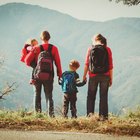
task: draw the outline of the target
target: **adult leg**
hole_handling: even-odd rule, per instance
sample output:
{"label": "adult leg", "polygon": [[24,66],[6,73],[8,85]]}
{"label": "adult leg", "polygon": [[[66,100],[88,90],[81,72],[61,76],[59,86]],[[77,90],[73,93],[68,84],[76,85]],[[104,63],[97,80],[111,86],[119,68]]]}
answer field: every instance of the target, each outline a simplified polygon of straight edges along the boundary
{"label": "adult leg", "polygon": [[77,112],[76,105],[77,97],[77,93],[72,93],[70,96],[70,107],[72,118],[77,118]]}
{"label": "adult leg", "polygon": [[109,81],[109,77],[107,76],[103,76],[102,78],[101,76],[100,85],[100,96],[99,111],[99,116],[102,117],[104,118],[102,119],[108,119],[108,95]]}
{"label": "adult leg", "polygon": [[91,77],[93,78],[89,78],[88,87],[87,103],[87,116],[89,116],[89,115],[94,113],[95,103],[96,95],[98,84],[97,80],[96,82],[96,77]]}
{"label": "adult leg", "polygon": [[44,81],[43,83],[44,89],[46,100],[46,106],[48,104],[49,111],[49,115],[50,117],[54,117],[54,105],[52,93],[53,89],[53,81]]}
{"label": "adult leg", "polygon": [[41,101],[41,91],[42,83],[40,81],[36,81],[36,83],[34,85],[35,99],[35,108],[36,112],[42,112]]}

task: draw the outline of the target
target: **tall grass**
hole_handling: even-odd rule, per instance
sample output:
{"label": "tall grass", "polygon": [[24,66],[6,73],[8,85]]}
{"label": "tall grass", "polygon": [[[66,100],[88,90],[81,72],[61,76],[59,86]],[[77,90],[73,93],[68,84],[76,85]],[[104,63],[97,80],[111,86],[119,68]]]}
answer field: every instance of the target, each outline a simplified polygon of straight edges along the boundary
{"label": "tall grass", "polygon": [[137,110],[133,111],[129,111],[126,115],[122,117],[118,117],[113,115],[110,115],[109,120],[105,121],[98,121],[98,117],[97,114],[96,114],[91,117],[80,117],[76,119],[65,119],[60,116],[58,116],[55,118],[51,118],[46,115],[46,113],[38,113],[28,112],[24,110],[12,111],[0,110],[0,128],[5,129],[25,130],[46,130],[65,131],[72,131],[98,133],[124,135],[139,136],[140,138],[140,107],[138,107]]}

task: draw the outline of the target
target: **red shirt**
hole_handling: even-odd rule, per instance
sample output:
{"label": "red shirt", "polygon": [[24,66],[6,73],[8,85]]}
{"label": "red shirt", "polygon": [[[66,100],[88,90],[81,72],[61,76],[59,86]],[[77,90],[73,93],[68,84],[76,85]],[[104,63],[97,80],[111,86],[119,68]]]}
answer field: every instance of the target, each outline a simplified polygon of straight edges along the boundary
{"label": "red shirt", "polygon": [[[56,46],[53,46],[52,49],[51,54],[52,52],[52,56],[54,60],[57,70],[57,76],[61,77],[62,75],[61,61],[60,58],[58,50]],[[30,64],[34,59],[34,57],[36,62],[37,62],[39,53],[40,53],[40,47],[38,46],[34,48],[27,54],[27,55],[25,59],[25,61],[26,65],[30,66]],[[44,50],[48,50],[48,44],[42,44],[42,45],[44,49]]]}
{"label": "red shirt", "polygon": [[[107,48],[109,63],[109,70],[111,70],[113,69],[113,62],[111,49],[109,47],[105,47]],[[85,62],[85,64],[88,68],[89,66],[89,59],[90,51],[92,48],[93,47],[89,47],[87,51]],[[89,71],[88,70],[89,77],[92,77],[97,75],[98,74],[94,74]],[[109,75],[109,71],[103,74],[108,75]]]}

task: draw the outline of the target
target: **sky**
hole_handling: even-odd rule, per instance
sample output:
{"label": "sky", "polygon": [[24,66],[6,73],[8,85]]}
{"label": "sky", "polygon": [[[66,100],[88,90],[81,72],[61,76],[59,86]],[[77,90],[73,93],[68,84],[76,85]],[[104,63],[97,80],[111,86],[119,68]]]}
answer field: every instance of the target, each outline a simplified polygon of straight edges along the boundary
{"label": "sky", "polygon": [[111,2],[108,0],[0,0],[0,5],[13,2],[21,2],[23,3],[37,5],[51,9],[57,10],[57,11],[68,14],[78,19],[86,20],[99,21],[105,21],[110,20],[121,17],[140,17],[140,5],[136,6],[128,6],[124,5],[121,3],[116,4],[115,2]]}

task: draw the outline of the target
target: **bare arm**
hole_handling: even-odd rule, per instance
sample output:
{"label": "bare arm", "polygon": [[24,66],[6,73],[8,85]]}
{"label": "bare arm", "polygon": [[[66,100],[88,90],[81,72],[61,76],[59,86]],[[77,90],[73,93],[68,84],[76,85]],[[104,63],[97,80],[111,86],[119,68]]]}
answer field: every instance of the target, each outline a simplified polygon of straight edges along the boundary
{"label": "bare arm", "polygon": [[86,77],[88,70],[88,66],[86,64],[84,68],[83,81],[87,80],[86,79]]}
{"label": "bare arm", "polygon": [[112,69],[110,70],[109,71],[110,81],[109,86],[112,86],[113,80],[113,69]]}

